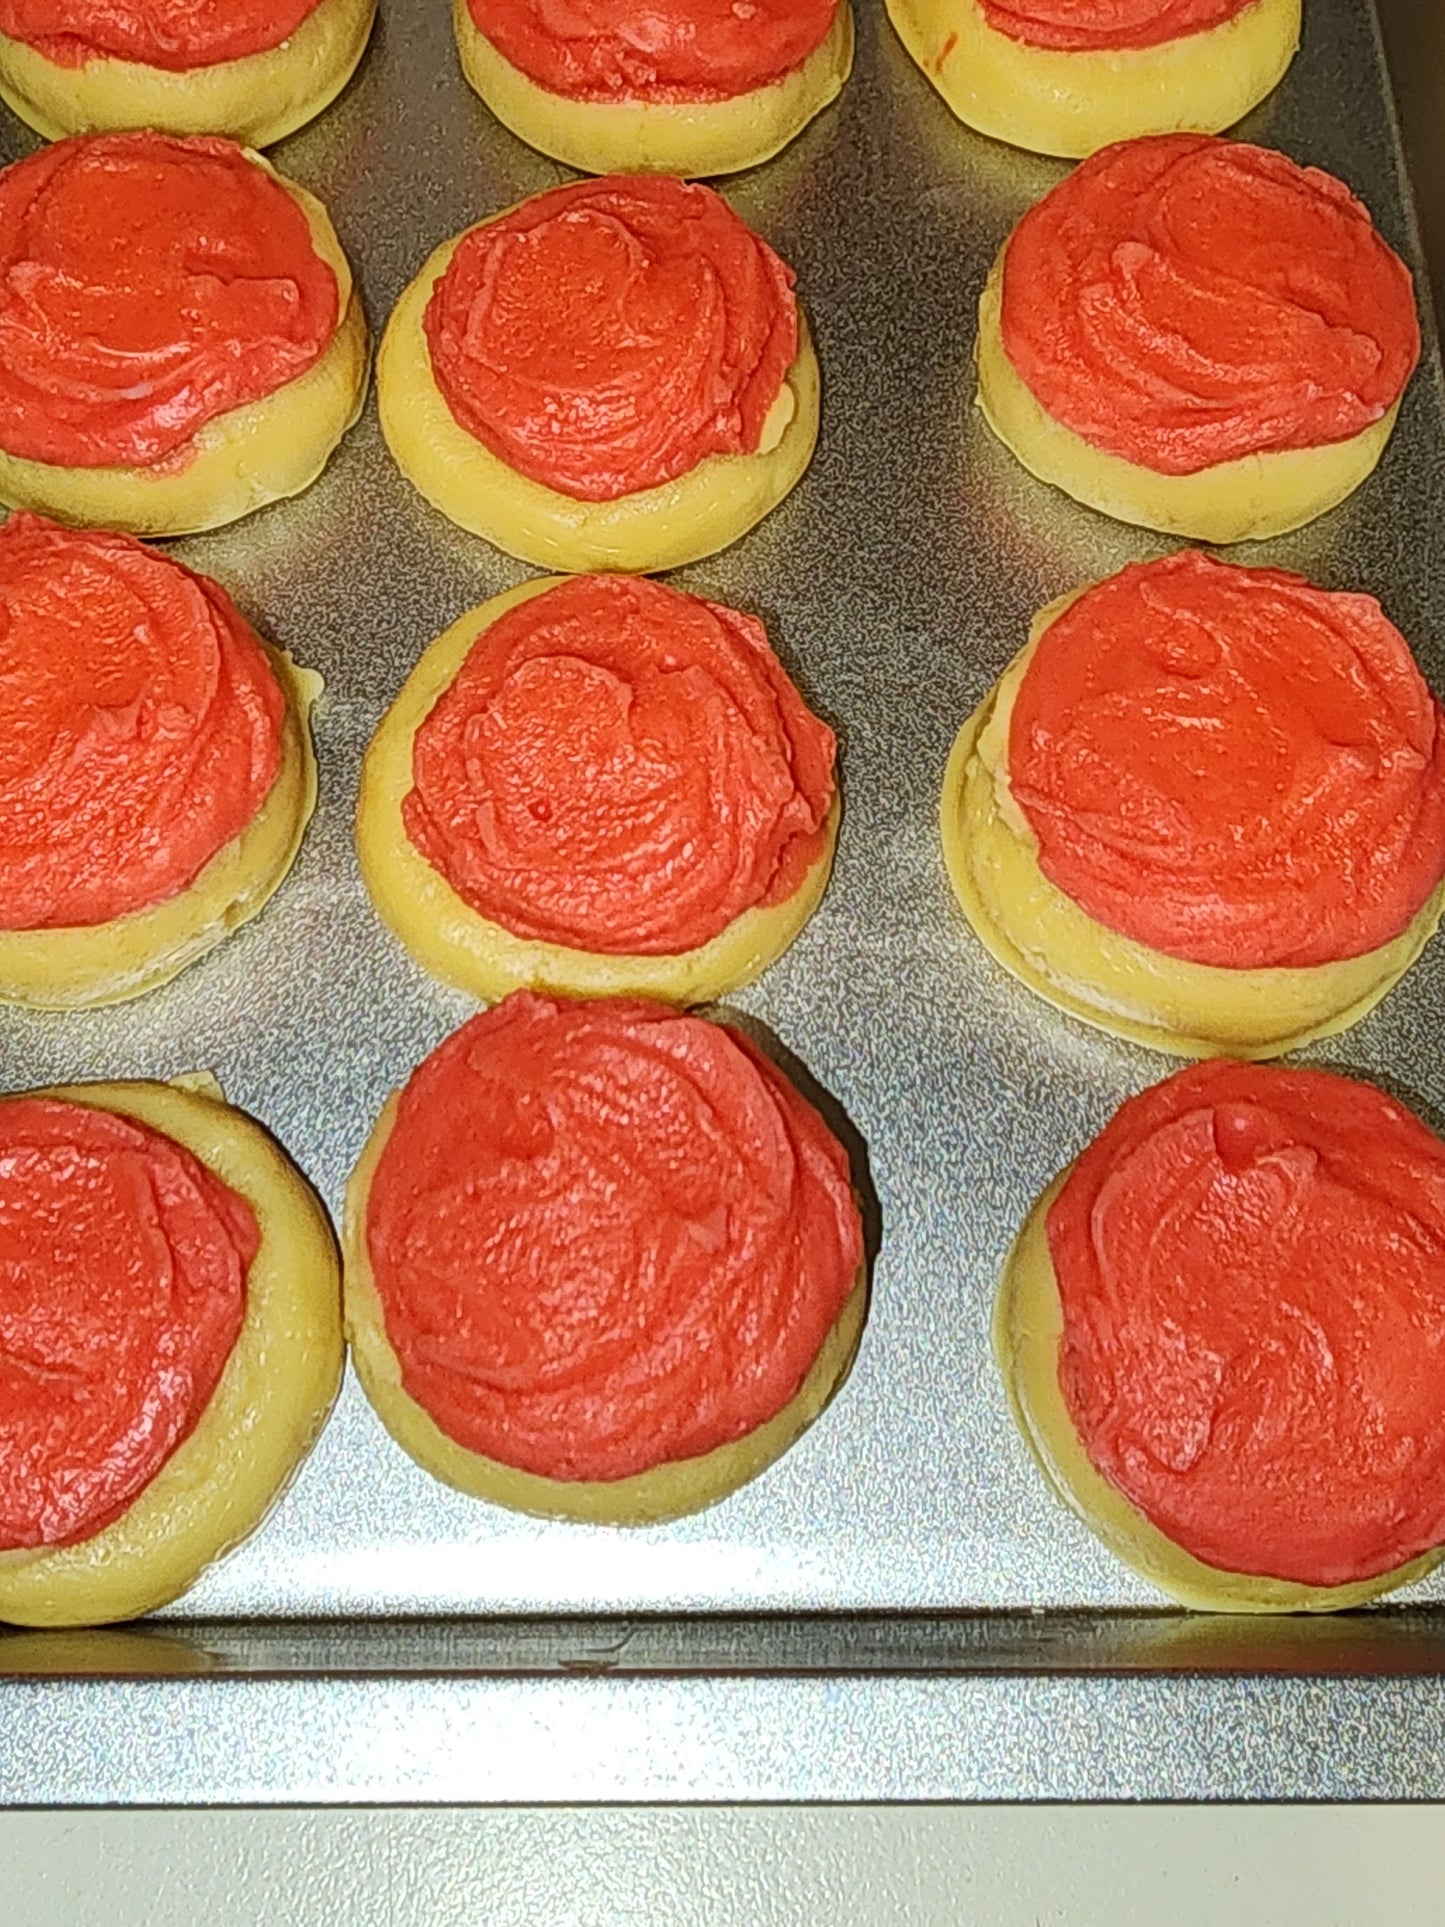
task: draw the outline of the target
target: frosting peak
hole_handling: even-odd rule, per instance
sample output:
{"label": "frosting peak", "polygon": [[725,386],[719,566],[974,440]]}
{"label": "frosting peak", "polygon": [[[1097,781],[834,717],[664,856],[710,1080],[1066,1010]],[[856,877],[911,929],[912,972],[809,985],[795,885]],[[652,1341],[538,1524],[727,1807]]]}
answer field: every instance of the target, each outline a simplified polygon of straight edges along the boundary
{"label": "frosting peak", "polygon": [[333,269],[317,254],[305,211],[268,168],[230,140],[131,132],[68,138],[0,171],[0,448],[21,458],[73,467],[146,466],[181,454],[199,430],[221,414],[261,399],[308,370],[328,345],[338,320],[339,292]]}
{"label": "frosting peak", "polygon": [[191,884],[205,864],[248,825],[269,794],[279,768],[284,699],[260,642],[220,587],[123,535],[65,530],[35,516],[14,513],[0,529],[0,931],[100,925],[170,897]]}
{"label": "frosting peak", "polygon": [[453,1440],[495,1461],[557,1480],[612,1480],[708,1452],[763,1425],[795,1396],[854,1287],[862,1256],[861,1227],[843,1147],[781,1073],[737,1032],[639,1000],[568,1003],[518,991],[453,1034],[416,1071],[405,1089],[369,1189],[365,1234],[386,1330],[408,1392]]}
{"label": "frosting peak", "polygon": [[1047,1235],[1064,1315],[1059,1384],[1086,1452],[1097,1469],[1174,1542],[1215,1568],[1327,1587],[1378,1576],[1445,1541],[1445,1147],[1410,1113],[1374,1088],[1324,1073],[1214,1062],[1193,1066],[1127,1102],[1073,1168],[1047,1214]]}
{"label": "frosting peak", "polygon": [[79,66],[96,59],[111,58],[179,72],[250,56],[280,46],[320,4],[320,0],[0,0],[0,32],[31,46],[58,65]]}
{"label": "frosting peak", "polygon": [[662,485],[714,454],[754,453],[799,343],[792,271],[706,186],[655,175],[604,177],[551,190],[464,234],[432,295],[423,318],[435,379],[458,424],[521,474],[575,499],[603,501]]}
{"label": "frosting peak", "polygon": [[93,1536],[126,1510],[198,1423],[227,1362],[244,1318],[246,1273],[260,1246],[260,1233],[251,1206],[176,1142],[127,1117],[52,1098],[14,1098],[0,1103],[0,1550],[66,1545]]}
{"label": "frosting peak", "polygon": [[467,0],[472,23],[510,63],[543,88],[567,98],[597,102],[636,101],[660,103],[727,100],[785,77],[822,44],[832,27],[840,0],[643,0]]}
{"label": "frosting peak", "polygon": [[823,847],[823,826],[833,794],[834,737],[804,706],[756,619],[638,577],[572,578],[507,611],[478,638],[459,674],[415,734],[412,789],[402,804],[409,839],[474,910],[518,936],[597,952],[674,955],[706,943],[746,910],[790,897]]}
{"label": "frosting peak", "polygon": [[1043,48],[1082,52],[1147,48],[1223,25],[1258,0],[981,0],[987,26],[1023,44]]}
{"label": "frosting peak", "polygon": [[1158,951],[1202,964],[1251,969],[1332,963],[1377,949],[1402,933],[1445,875],[1445,713],[1424,682],[1404,640],[1371,597],[1323,591],[1283,571],[1245,569],[1188,552],[1126,569],[1085,591],[1042,633],[1018,689],[1010,725],[1008,783],[1036,838],[1043,873],[1096,920]]}
{"label": "frosting peak", "polygon": [[1380,420],[1400,397],[1420,354],[1411,275],[1374,229],[1367,209],[1335,178],[1267,149],[1201,135],[1149,136],[1106,148],[1083,163],[1024,216],[1006,245],[1001,331],[1009,361],[1048,414],[1097,448],[1163,474],[1187,474],[1249,454],[1317,446],[1353,438]]}

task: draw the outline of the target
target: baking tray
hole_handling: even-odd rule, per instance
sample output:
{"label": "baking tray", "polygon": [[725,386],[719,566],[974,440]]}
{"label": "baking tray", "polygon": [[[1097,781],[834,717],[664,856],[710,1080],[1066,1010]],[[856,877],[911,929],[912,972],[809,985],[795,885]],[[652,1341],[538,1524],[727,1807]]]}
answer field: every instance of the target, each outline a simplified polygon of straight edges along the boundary
{"label": "baking tray", "polygon": [[[1174,545],[1096,516],[1032,482],[990,438],[970,406],[974,310],[988,263],[1014,221],[1065,169],[973,137],[955,123],[893,38],[876,0],[857,0],[860,53],[842,101],[781,158],[728,184],[729,199],[795,265],[825,371],[824,426],[816,463],[790,501],[736,548],[673,579],[764,614],[781,655],[841,738],[845,825],[828,899],[785,959],[728,1007],[845,1122],[874,1228],[873,1307],[854,1374],[820,1423],[762,1479],[698,1518],[635,1533],[526,1521],[433,1484],[389,1443],[352,1380],[312,1459],[260,1535],[145,1626],[90,1635],[0,1635],[0,1799],[11,1803],[950,1797],[1401,1797],[1445,1794],[1445,1574],[1377,1610],[1327,1622],[1219,1622],[1167,1611],[1052,1500],[1017,1439],[987,1352],[988,1311],[1001,1258],[1028,1202],[1125,1097],[1166,1072],[1168,1061],[1068,1023],[998,972],[954,909],[937,847],[936,799],[952,734],[1021,643],[1030,611],[1066,589]],[[208,1068],[289,1146],[333,1207],[383,1096],[473,1006],[430,983],[379,926],[360,889],[349,834],[359,756],[424,643],[463,610],[529,573],[431,513],[392,468],[370,410],[313,490],[231,529],[176,545],[329,685],[317,725],[323,800],[293,876],[264,916],[167,988],[116,1013],[0,1017],[3,1085]],[[432,246],[471,221],[567,176],[505,134],[464,88],[439,0],[394,0],[345,99],[275,158],[329,203],[376,326]],[[1378,593],[1445,688],[1445,415],[1434,338],[1380,472],[1351,503],[1299,535],[1233,552]],[[1284,86],[1240,131],[1342,175],[1368,200],[1387,238],[1419,263],[1417,238],[1373,9],[1359,0],[1308,0],[1305,45]],[[1310,1057],[1384,1081],[1438,1123],[1445,1112],[1445,945],[1437,945],[1379,1012]],[[7,121],[0,155],[32,144]]]}

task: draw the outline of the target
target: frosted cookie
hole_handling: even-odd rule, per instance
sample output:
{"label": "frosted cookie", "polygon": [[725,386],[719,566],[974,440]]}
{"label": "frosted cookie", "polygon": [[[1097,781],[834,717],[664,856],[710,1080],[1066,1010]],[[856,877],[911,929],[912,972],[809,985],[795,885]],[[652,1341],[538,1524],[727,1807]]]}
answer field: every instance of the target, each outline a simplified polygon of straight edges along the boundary
{"label": "frosted cookie", "polygon": [[1283,571],[1242,569],[1190,552],[1126,570],[1041,612],[1027,647],[960,733],[948,764],[940,817],[945,855],[958,900],[989,950],[1028,986],[1063,1010],[1132,1040],[1187,1055],[1271,1056],[1354,1023],[1400,978],[1438,925],[1445,902],[1445,718],[1400,635],[1371,597],[1322,591]]}
{"label": "frosted cookie", "polygon": [[343,1361],[336,1249],[321,1205],[285,1154],[258,1125],[225,1103],[209,1078],[170,1085],[144,1082],[83,1085],[0,1099],[0,1620],[35,1626],[78,1626],[134,1617],[172,1600],[263,1520],[318,1434],[338,1388]]}
{"label": "frosted cookie", "polygon": [[348,1187],[344,1236],[346,1323],[357,1373],[388,1431],[425,1470],[466,1492],[522,1511],[598,1523],[639,1524],[677,1517],[715,1502],[768,1466],[817,1416],[847,1374],[867,1307],[863,1241],[844,1148],[778,1069],[737,1032],[642,1001],[561,1002],[519,992],[451,1035],[386,1104]]}
{"label": "frosted cookie", "polygon": [[1217,133],[1240,119],[1275,87],[1290,63],[1299,41],[1301,0],[1083,0],[887,0],[888,12],[904,45],[956,115],[977,131],[1032,151],[1077,159],[1125,138],[1179,131]]}
{"label": "frosted cookie", "polygon": [[754,618],[639,577],[544,578],[497,597],[457,621],[425,653],[369,746],[362,776],[356,835],[363,877],[379,913],[419,960],[440,977],[489,1002],[521,987],[578,995],[647,995],[685,1004],[708,1002],[753,979],[793,940],[825,890],[838,826],[833,733],[807,709]]}
{"label": "frosted cookie", "polygon": [[257,148],[278,141],[320,113],[343,88],[362,56],[375,14],[377,0],[138,0],[0,0],[0,98],[49,140],[73,134],[145,127],[171,134],[224,134]]}
{"label": "frosted cookie", "polygon": [[1445,1537],[1445,1146],[1410,1113],[1373,1087],[1317,1071],[1272,1069],[1220,1061],[1191,1067],[1125,1103],[1089,1149],[1042,1194],[1008,1257],[995,1311],[994,1346],[1019,1426],[1053,1488],[1124,1562],[1187,1606],[1222,1611],[1318,1611],[1353,1606],[1419,1578],[1438,1562]]}
{"label": "frosted cookie", "polygon": [[818,429],[818,371],[787,266],[708,188],[659,174],[576,182],[537,196],[443,244],[404,293],[388,325],[377,360],[378,403],[384,435],[402,470],[429,501],[454,522],[526,561],[566,571],[617,570],[646,573],[681,565],[729,545],[786,496],[810,461]]}
{"label": "frosted cookie", "polygon": [[259,158],[228,141],[137,132],[68,139],[0,171],[0,500],[76,523],[161,535],[214,527],[309,485],[359,411],[366,379],[366,327],[345,259],[322,206]]}
{"label": "frosted cookie", "polygon": [[754,0],[744,8],[725,0],[584,0],[562,10],[541,0],[453,0],[454,26],[467,80],[505,126],[535,149],[591,173],[657,171],[687,176],[721,174],[752,166],[780,150],[838,94],[852,66],[853,26],[848,0]]}
{"label": "frosted cookie", "polygon": [[1385,447],[1421,347],[1410,273],[1373,228],[1367,209],[1335,178],[1260,147],[1183,134],[1122,143],[1088,159],[1022,218],[998,258],[982,298],[977,351],[980,405],[991,427],[1031,472],[1087,504],[1127,522],[1219,543],[1272,536],[1299,526],[1340,502],[1372,471]]}
{"label": "frosted cookie", "polygon": [[18,513],[0,527],[0,999],[54,1009],[116,1002],[163,983],[261,909],[288,872],[316,801],[316,772],[307,721],[321,681],[263,643],[218,585],[122,535],[73,531]]}

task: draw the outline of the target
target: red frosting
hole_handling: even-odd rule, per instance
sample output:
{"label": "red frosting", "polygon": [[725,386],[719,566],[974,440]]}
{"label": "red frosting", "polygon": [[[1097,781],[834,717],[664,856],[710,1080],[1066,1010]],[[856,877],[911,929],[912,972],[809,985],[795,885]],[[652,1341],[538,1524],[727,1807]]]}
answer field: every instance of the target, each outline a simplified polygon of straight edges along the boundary
{"label": "red frosting", "polygon": [[76,137],[43,149],[0,172],[0,448],[14,456],[71,467],[148,466],[188,451],[195,434],[217,416],[261,399],[305,372],[327,347],[339,318],[337,276],[315,251],[306,214],[276,177],[231,140],[133,132]]}
{"label": "red frosting", "polygon": [[1122,142],[1087,159],[1022,218],[1006,246],[1001,330],[1008,359],[1047,413],[1095,447],[1163,474],[1186,474],[1253,453],[1312,447],[1352,438],[1379,421],[1399,398],[1419,356],[1420,339],[1409,272],[1374,230],[1367,209],[1335,178],[1269,150],[1189,133]]}
{"label": "red frosting", "polygon": [[756,619],[640,578],[579,576],[509,610],[480,635],[458,675],[415,734],[413,789],[402,802],[409,839],[473,909],[517,936],[609,953],[676,954],[706,943],[746,910],[791,897],[824,847],[823,823],[833,796],[834,735],[803,704]]}
{"label": "red frosting", "polygon": [[681,103],[730,99],[776,81],[801,65],[825,40],[836,18],[838,0],[467,0],[472,24],[509,62],[542,88],[572,99],[599,102]]}
{"label": "red frosting", "polygon": [[195,1428],[219,1380],[244,1319],[246,1274],[261,1241],[252,1208],[179,1144],[133,1119],[50,1098],[16,1098],[0,1103],[0,1550],[66,1545],[93,1536],[123,1513]]}
{"label": "red frosting", "polygon": [[1218,1061],[1195,1065],[1127,1102],[1073,1168],[1047,1216],[1047,1234],[1064,1313],[1059,1384],[1089,1459],[1157,1528],[1200,1560],[1225,1570],[1330,1587],[1386,1573],[1445,1540],[1445,1146],[1412,1115],[1374,1088],[1320,1072],[1263,1068]]}
{"label": "red frosting", "polygon": [[577,499],[602,502],[662,484],[688,472],[708,455],[756,452],[764,423],[798,349],[798,323],[791,270],[707,187],[661,174],[581,181],[542,194],[463,235],[425,310],[425,326],[435,380],[457,423],[522,475]]}
{"label": "red frosting", "polygon": [[322,2],[318,0],[0,0],[0,33],[27,44],[58,65],[75,68],[95,59],[112,58],[175,72],[183,72],[268,51],[282,44]]}
{"label": "red frosting", "polygon": [[1017,693],[1009,734],[1008,783],[1037,839],[1039,866],[1052,882],[1097,921],[1159,951],[1198,963],[1236,968],[1326,964],[1372,951],[1402,933],[1445,875],[1445,713],[1422,679],[1404,640],[1371,597],[1320,591],[1293,574],[1231,566],[1190,551],[1126,569],[1083,593],[1042,635]]}
{"label": "red frosting", "polygon": [[123,535],[66,531],[35,516],[16,514],[0,528],[0,930],[102,924],[176,895],[251,821],[271,790],[279,765],[284,699],[260,641],[218,586]]}
{"label": "red frosting", "polygon": [[1146,48],[1219,27],[1250,7],[1258,4],[1258,0],[980,0],[988,27],[1029,46],[1070,51],[1091,51]]}
{"label": "red frosting", "polygon": [[637,1000],[567,1003],[518,992],[451,1035],[410,1078],[370,1185],[366,1222],[368,1248],[386,1327],[407,1391],[458,1444],[502,1463],[557,1480],[614,1480],[708,1452],[758,1428],[794,1398],[855,1284],[862,1257],[861,1227],[842,1146],[781,1073],[737,1032]]}

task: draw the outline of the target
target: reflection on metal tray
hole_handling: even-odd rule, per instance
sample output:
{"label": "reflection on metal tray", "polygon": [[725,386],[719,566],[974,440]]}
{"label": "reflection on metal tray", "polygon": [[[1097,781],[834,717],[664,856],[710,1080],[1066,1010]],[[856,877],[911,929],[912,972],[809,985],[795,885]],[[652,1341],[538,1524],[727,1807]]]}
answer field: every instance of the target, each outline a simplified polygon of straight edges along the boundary
{"label": "reflection on metal tray", "polygon": [[[513,1518],[437,1487],[390,1446],[353,1384],[296,1485],[263,1531],[161,1620],[119,1633],[0,1639],[0,1800],[95,1801],[1445,1794],[1445,1758],[1435,1740],[1441,1578],[1400,1607],[1324,1625],[1230,1626],[1167,1613],[1048,1496],[1015,1434],[987,1353],[987,1315],[998,1265],[1029,1199],[1125,1096],[1163,1074],[1164,1060],[1071,1025],[1000,976],[954,912],[935,840],[936,794],[952,732],[1021,642],[1030,611],[1064,590],[1170,545],[1099,518],[1031,482],[989,438],[970,410],[973,311],[989,261],[1013,222],[1063,171],[958,128],[891,35],[875,0],[861,0],[858,67],[840,102],[781,158],[728,185],[734,203],[796,267],[825,371],[824,427],[817,462],[790,502],[733,550],[677,579],[765,614],[781,655],[842,739],[846,813],[835,882],[808,932],[737,1008],[835,1097],[865,1142],[883,1225],[870,1321],[854,1375],[822,1422],[768,1474],[709,1513],[662,1529],[611,1533]],[[263,917],[169,988],[117,1013],[0,1020],[5,1085],[207,1067],[290,1146],[333,1206],[381,1098],[469,1007],[423,980],[367,909],[348,840],[357,764],[374,723],[426,641],[462,610],[525,573],[427,511],[389,465],[371,411],[309,495],[179,549],[222,579],[269,634],[326,675],[322,806],[293,878]],[[430,247],[466,223],[562,177],[495,126],[461,82],[438,0],[392,0],[356,83],[322,122],[277,150],[280,165],[329,201],[376,325]],[[1418,377],[1381,470],[1350,504],[1299,535],[1237,553],[1378,593],[1445,687],[1445,419],[1434,357]],[[1414,236],[1370,10],[1354,0],[1309,0],[1304,48],[1285,85],[1240,130],[1347,178],[1407,254]],[[1377,1014],[1311,1056],[1389,1083],[1438,1121],[1445,1109],[1445,948],[1438,944]]]}

